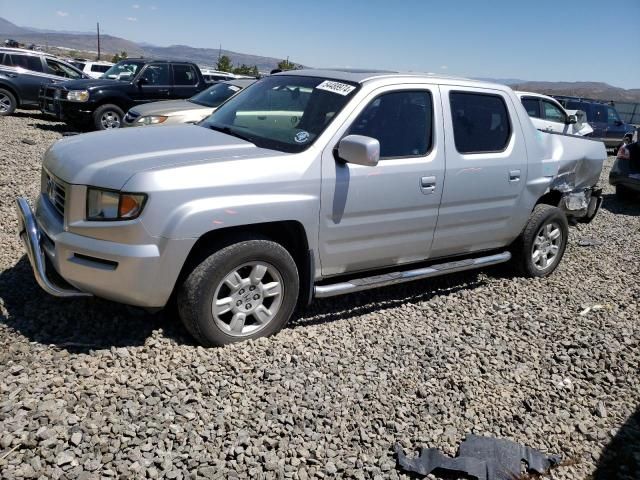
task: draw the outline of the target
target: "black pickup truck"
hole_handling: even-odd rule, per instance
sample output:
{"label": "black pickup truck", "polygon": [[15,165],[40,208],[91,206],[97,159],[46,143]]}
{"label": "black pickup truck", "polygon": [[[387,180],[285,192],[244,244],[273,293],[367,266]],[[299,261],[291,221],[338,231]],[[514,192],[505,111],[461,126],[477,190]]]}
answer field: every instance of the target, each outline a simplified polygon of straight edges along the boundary
{"label": "black pickup truck", "polygon": [[43,113],[52,115],[78,128],[89,130],[99,130],[120,128],[126,111],[139,104],[162,100],[189,98],[209,86],[205,81],[198,66],[190,62],[144,59],[126,59],[114,65],[99,79],[69,81],[54,85],[44,85],[40,91],[40,107]]}

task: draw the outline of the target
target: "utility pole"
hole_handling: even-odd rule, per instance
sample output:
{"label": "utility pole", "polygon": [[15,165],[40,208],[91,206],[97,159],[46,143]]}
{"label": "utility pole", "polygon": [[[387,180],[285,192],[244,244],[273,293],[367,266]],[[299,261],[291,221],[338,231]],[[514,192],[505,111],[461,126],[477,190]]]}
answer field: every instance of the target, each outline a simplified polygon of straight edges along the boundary
{"label": "utility pole", "polygon": [[99,22],[97,22],[97,40],[98,54],[97,59],[98,61],[101,60],[101,53],[100,34],[100,29]]}

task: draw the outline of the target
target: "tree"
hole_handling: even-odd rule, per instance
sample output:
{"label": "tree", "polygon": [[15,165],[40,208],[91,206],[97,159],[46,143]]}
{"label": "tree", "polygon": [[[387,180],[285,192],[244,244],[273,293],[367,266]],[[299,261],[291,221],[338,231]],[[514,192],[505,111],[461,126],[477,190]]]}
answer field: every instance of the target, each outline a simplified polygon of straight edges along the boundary
{"label": "tree", "polygon": [[247,66],[249,65],[242,64],[241,66],[233,68],[233,73],[236,74],[240,75],[257,76],[259,75],[258,71],[257,66],[254,65],[253,67]]}
{"label": "tree", "polygon": [[283,71],[290,70],[296,70],[301,68],[301,66],[294,64],[296,63],[291,62],[287,59],[278,63],[278,69]]}
{"label": "tree", "polygon": [[232,72],[233,68],[230,57],[226,56],[227,55],[223,55],[218,59],[217,66],[217,70],[225,72]]}
{"label": "tree", "polygon": [[117,53],[112,57],[111,62],[114,63],[118,63],[118,62],[127,58],[128,58],[128,55],[126,51],[121,51],[123,52]]}

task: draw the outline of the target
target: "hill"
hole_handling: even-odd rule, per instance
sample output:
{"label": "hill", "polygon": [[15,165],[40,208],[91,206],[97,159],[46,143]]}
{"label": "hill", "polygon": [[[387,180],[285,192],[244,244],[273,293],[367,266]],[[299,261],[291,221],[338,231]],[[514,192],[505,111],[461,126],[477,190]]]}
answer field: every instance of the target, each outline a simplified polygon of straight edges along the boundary
{"label": "hill", "polygon": [[220,54],[229,56],[233,65],[239,65],[243,64],[251,66],[256,65],[260,71],[267,71],[276,68],[277,64],[282,60],[274,57],[266,57],[248,54],[240,53],[232,51],[207,48],[198,48],[182,45],[174,45],[167,47],[152,46],[147,44],[143,48],[146,56],[167,58],[192,61],[204,65],[215,65]]}
{"label": "hill", "polygon": [[[281,58],[260,56],[231,51],[208,48],[198,48],[182,45],[174,45],[166,47],[156,46],[145,42],[137,43],[118,37],[107,35],[101,35],[101,49],[105,57],[124,51],[131,57],[138,56],[178,59],[192,61],[200,64],[215,65],[220,54],[229,56],[234,65],[245,64],[251,66],[256,65],[260,71],[268,71],[276,67]],[[82,52],[97,53],[97,40],[95,34],[85,33],[50,31],[18,26],[0,16],[0,39],[9,37],[23,44],[32,44],[54,47]]]}
{"label": "hill", "polygon": [[528,91],[552,95],[560,95],[577,96],[601,100],[612,100],[618,102],[640,102],[640,89],[630,89],[628,90],[612,86],[606,83],[600,82],[552,82],[530,81],[528,82],[518,83],[510,86],[516,90]]}

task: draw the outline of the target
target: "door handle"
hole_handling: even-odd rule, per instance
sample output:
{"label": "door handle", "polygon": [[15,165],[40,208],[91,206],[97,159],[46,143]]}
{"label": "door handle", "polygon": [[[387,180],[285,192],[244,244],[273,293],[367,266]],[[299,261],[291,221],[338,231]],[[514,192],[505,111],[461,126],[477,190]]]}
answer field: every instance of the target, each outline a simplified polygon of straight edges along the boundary
{"label": "door handle", "polygon": [[159,88],[158,93],[168,94],[169,92],[169,90],[167,89],[160,89]]}
{"label": "door handle", "polygon": [[512,182],[520,182],[521,172],[518,168],[518,170],[510,170],[509,173],[509,181]]}
{"label": "door handle", "polygon": [[420,178],[420,188],[423,194],[431,194],[435,191],[436,185],[436,176],[425,176]]}
{"label": "door handle", "polygon": [[267,117],[265,116],[258,116],[257,119],[260,120],[266,120]]}

